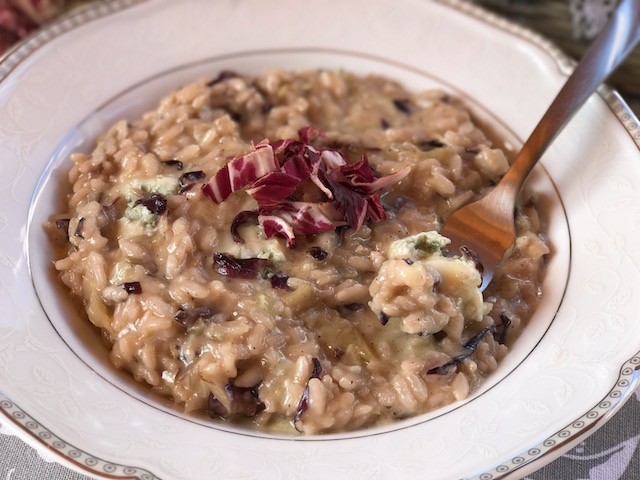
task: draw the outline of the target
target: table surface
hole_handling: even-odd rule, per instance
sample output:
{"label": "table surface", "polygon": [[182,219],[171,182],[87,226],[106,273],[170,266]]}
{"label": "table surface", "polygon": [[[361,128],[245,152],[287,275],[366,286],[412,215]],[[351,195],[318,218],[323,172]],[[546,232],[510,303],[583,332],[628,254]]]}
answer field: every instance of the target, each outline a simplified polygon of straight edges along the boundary
{"label": "table surface", "polygon": [[[524,480],[636,480],[640,478],[640,390],[635,392],[618,413],[601,428],[569,452],[536,472],[527,476]],[[41,452],[35,450],[25,444],[0,422],[0,480],[82,480],[90,478],[63,467]],[[640,118],[640,99],[621,90],[622,95]]]}

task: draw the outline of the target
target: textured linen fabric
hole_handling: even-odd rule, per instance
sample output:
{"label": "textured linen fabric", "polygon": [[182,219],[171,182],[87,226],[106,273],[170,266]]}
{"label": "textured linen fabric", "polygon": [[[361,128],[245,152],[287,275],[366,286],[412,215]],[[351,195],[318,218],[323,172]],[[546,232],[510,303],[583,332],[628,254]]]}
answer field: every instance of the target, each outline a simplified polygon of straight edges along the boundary
{"label": "textured linen fabric", "polygon": [[569,0],[569,5],[572,17],[572,24],[575,38],[580,39],[591,39],[595,37],[605,25],[608,19],[618,3],[611,0]]}
{"label": "textured linen fabric", "polygon": [[0,423],[0,480],[82,480],[90,478],[74,472],[57,463],[53,458],[39,452],[25,444],[8,429]]}
{"label": "textured linen fabric", "polygon": [[526,477],[525,480],[640,480],[640,389],[627,402],[620,411],[599,430],[566,454],[540,470]]}

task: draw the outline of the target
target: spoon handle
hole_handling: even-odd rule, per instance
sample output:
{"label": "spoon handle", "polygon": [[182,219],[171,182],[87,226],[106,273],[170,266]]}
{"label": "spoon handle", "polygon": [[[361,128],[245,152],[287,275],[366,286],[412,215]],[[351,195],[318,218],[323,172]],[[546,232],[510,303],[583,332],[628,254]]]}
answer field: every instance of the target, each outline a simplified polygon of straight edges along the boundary
{"label": "spoon handle", "polygon": [[501,182],[515,195],[534,166],[550,144],[571,118],[596,89],[631,51],[640,39],[640,0],[621,0],[612,17],[588,50],[538,124],[514,161],[512,166]]}

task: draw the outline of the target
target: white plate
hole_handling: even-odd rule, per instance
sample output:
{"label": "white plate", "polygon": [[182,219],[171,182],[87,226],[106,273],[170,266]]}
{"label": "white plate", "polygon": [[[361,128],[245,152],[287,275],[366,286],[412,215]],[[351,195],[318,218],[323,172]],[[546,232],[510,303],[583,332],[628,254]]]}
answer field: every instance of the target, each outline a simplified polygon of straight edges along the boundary
{"label": "white plate", "polygon": [[117,0],[79,10],[31,38],[0,62],[0,412],[27,443],[56,454],[60,462],[98,478],[180,479],[231,478],[382,478],[477,479],[515,478],[540,467],[604,424],[636,387],[640,356],[639,290],[633,288],[640,282],[640,125],[615,93],[606,88],[592,97],[550,150],[530,181],[545,200],[553,248],[540,309],[499,369],[470,399],[445,409],[388,426],[349,434],[299,438],[254,433],[184,416],[113,370],[96,344],[96,335],[67,309],[50,277],[50,251],[41,226],[57,202],[57,184],[67,167],[63,161],[70,151],[89,147],[94,136],[116,118],[137,116],[171,88],[203,76],[215,76],[222,68],[254,73],[266,68],[327,67],[386,74],[415,89],[438,86],[464,98],[479,117],[492,123],[514,146],[527,136],[571,70],[571,63],[544,40],[458,1],[406,0],[301,2],[294,0],[155,1]]}

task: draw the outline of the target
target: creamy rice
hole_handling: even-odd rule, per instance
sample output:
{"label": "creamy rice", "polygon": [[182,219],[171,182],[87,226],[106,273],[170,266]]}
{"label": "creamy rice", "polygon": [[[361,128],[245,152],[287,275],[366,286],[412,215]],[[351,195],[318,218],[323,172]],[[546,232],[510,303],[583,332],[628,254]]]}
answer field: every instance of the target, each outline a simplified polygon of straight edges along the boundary
{"label": "creamy rice", "polygon": [[[87,318],[104,333],[113,363],[188,411],[268,430],[310,434],[353,430],[429,411],[467,397],[504,357],[538,303],[547,247],[533,196],[525,193],[517,208],[517,241],[482,297],[477,288],[478,273],[468,259],[446,259],[440,255],[441,240],[435,233],[452,210],[485,193],[505,172],[509,163],[459,101],[440,91],[412,93],[393,81],[376,76],[360,77],[340,71],[268,72],[253,78],[225,72],[213,81],[202,80],[170,93],[154,111],[133,122],[120,121],[101,136],[91,154],[73,154],[67,212],[53,215],[46,227],[59,253],[55,266],[71,293],[82,301]],[[342,226],[319,234],[297,235],[291,248],[281,236],[266,237],[264,228],[251,221],[238,222],[236,239],[229,228],[239,212],[257,210],[256,200],[243,188],[217,204],[202,189],[229,160],[253,152],[258,142],[294,139],[309,125],[323,133],[309,142],[341,153],[351,165],[365,155],[378,177],[409,170],[409,174],[380,193],[387,219],[369,219],[358,229]],[[226,275],[225,260],[261,258],[260,271],[251,279]],[[305,185],[297,200],[323,202],[322,192]]]}

